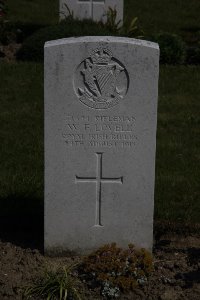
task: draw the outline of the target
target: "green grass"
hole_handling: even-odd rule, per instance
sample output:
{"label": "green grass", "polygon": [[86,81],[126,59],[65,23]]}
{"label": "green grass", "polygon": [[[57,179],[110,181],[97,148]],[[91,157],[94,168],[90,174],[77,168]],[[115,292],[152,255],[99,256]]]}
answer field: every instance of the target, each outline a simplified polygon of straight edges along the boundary
{"label": "green grass", "polygon": [[[194,30],[200,28],[200,0],[192,0],[188,1],[184,0],[139,0],[124,0],[125,6],[125,15],[129,20],[135,16],[139,18],[140,23],[146,34],[156,33],[160,31],[168,31],[168,32],[181,34],[183,28],[190,28]],[[12,21],[17,21],[41,24],[50,24],[58,22],[59,0],[54,0],[8,0],[8,18]]]}
{"label": "green grass", "polygon": [[[178,67],[162,66],[160,74],[157,145],[156,178],[155,201],[155,218],[169,221],[192,222],[199,222],[200,216],[200,195],[199,188],[200,168],[199,164],[200,160],[199,150],[200,146],[200,118],[199,114],[200,108],[200,67]],[[0,134],[1,140],[0,155],[1,159],[0,166],[0,215],[11,214],[33,212],[41,208],[43,201],[43,102],[43,65],[32,63],[0,64],[0,101],[1,105],[0,118]]]}
{"label": "green grass", "polygon": [[146,34],[156,33],[160,31],[163,31],[180,34],[182,33],[182,29],[187,28],[195,29],[196,28],[200,28],[200,0],[192,0],[188,1],[184,0],[131,0],[125,0],[125,16],[128,16],[128,18],[135,16],[137,16],[143,29]]}
{"label": "green grass", "polygon": [[72,269],[72,267],[67,268],[69,269],[64,268],[60,270],[52,271],[53,270],[47,271],[45,272],[41,278],[38,278],[33,287],[28,287],[25,291],[24,295],[26,299],[32,299],[33,297],[39,299],[56,300],[54,299],[64,300],[71,299],[76,300],[80,300],[82,299],[77,289],[77,280],[76,280],[72,277],[70,273]]}
{"label": "green grass", "polygon": [[199,222],[200,218],[199,205],[200,207],[200,191],[199,187],[200,169],[200,157],[199,153],[200,145],[200,113],[200,67],[161,67],[159,94],[159,105],[157,143],[157,152],[155,206],[155,218],[160,219],[187,222]]}
{"label": "green grass", "polygon": [[41,65],[25,63],[21,64],[4,64],[0,63],[0,101],[1,105],[0,116],[0,134],[1,140],[0,155],[1,159],[0,164],[0,215],[9,213],[23,213],[23,210],[30,213],[36,209],[42,204],[43,200],[43,108],[43,68]]}

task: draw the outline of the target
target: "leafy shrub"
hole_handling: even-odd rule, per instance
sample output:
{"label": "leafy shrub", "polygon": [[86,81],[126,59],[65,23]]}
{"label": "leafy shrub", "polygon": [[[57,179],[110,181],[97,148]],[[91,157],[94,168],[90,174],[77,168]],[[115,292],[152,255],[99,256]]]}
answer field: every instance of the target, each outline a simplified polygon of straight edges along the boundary
{"label": "leafy shrub", "polygon": [[114,243],[110,245],[105,245],[85,258],[81,267],[80,266],[80,271],[84,280],[94,284],[94,286],[98,284],[101,288],[102,294],[104,296],[116,298],[119,297],[120,291],[125,292],[134,289],[138,285],[144,284],[147,280],[153,269],[152,264],[152,258],[151,254],[144,249],[137,249],[132,245],[130,244],[128,249],[122,249],[118,247]]}
{"label": "leafy shrub", "polygon": [[[106,22],[105,24],[101,22],[102,21],[97,22],[101,27],[110,31],[114,35],[120,35],[124,36],[131,37],[139,38],[143,32],[137,23],[139,18],[135,17],[133,18],[130,23],[125,19],[123,23],[121,20],[117,20],[117,12],[116,8],[109,7],[105,15],[106,15]],[[70,10],[67,4],[64,4],[68,12],[68,16],[64,18],[71,20],[75,20],[73,10]]]}
{"label": "leafy shrub", "polygon": [[0,43],[4,44],[4,41],[6,37],[7,33],[5,29],[6,25],[7,22],[5,18],[6,16],[6,12],[7,12],[5,0],[0,0]]}
{"label": "leafy shrub", "polygon": [[7,11],[6,6],[6,1],[4,0],[0,0],[0,19],[4,17],[5,17]]}
{"label": "leafy shrub", "polygon": [[0,43],[4,45],[6,45],[15,40],[16,39],[16,35],[14,34],[12,30],[10,30],[9,26],[7,26],[8,23],[4,20],[0,20]]}
{"label": "leafy shrub", "polygon": [[44,43],[47,41],[64,38],[70,37],[89,36],[103,36],[107,35],[135,37],[139,37],[141,31],[137,24],[137,18],[133,19],[129,25],[127,22],[122,26],[119,25],[120,21],[116,23],[117,13],[116,9],[109,8],[107,15],[107,21],[104,25],[102,22],[95,22],[89,19],[83,20],[74,19],[73,12],[69,12],[69,16],[63,21],[59,24],[47,27],[38,31],[30,37],[24,42],[22,47],[17,54],[17,58],[21,60],[42,61],[44,56],[43,51]]}
{"label": "leafy shrub", "polygon": [[108,29],[115,35],[120,34],[118,35],[123,36],[135,38],[141,38],[143,33],[142,29],[141,29],[137,23],[138,23],[138,18],[136,17],[133,18],[130,23],[125,20],[124,21],[122,25],[121,24],[121,20],[117,22],[117,13],[116,9],[112,9],[110,6],[107,12],[107,20],[104,26]]}
{"label": "leafy shrub", "polygon": [[17,58],[21,60],[42,61],[44,56],[43,48],[46,41],[54,40],[64,38],[71,37],[86,36],[98,36],[102,35],[103,36],[113,34],[106,28],[105,28],[99,23],[94,22],[90,20],[79,21],[79,20],[66,19],[66,20],[57,25],[48,26],[34,33],[33,35],[26,39],[21,48],[17,54]]}
{"label": "leafy shrub", "polygon": [[151,40],[158,43],[160,47],[160,63],[167,64],[182,64],[185,62],[186,54],[186,48],[185,44],[182,39],[178,36],[174,34],[165,33],[161,33],[159,34],[154,36],[149,39]]}
{"label": "leafy shrub", "polygon": [[43,25],[29,23],[17,22],[12,22],[4,20],[0,21],[0,42],[5,45],[9,44],[10,42],[14,42],[21,43],[29,36],[31,35],[36,31],[45,26]]}
{"label": "leafy shrub", "polygon": [[191,47],[188,47],[187,50],[186,63],[189,64],[193,64],[195,65],[200,64],[200,43],[199,45]]}
{"label": "leafy shrub", "polygon": [[16,36],[16,42],[21,43],[28,37],[35,33],[36,31],[40,30],[40,29],[45,27],[44,25],[40,24],[30,23],[26,23],[17,21],[17,22],[11,24],[13,29],[14,32],[15,30]]}

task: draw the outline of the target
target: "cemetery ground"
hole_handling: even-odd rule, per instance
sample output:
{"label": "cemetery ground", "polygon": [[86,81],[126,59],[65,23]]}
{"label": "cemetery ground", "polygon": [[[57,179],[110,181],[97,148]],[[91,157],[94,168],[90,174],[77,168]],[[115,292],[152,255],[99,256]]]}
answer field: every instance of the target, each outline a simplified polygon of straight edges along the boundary
{"label": "cemetery ground", "polygon": [[[200,126],[200,66],[161,66],[160,70],[156,164],[155,207],[154,244],[153,254],[154,270],[146,285],[138,287],[133,291],[125,295],[121,295],[120,299],[138,299],[165,300],[200,299],[200,245],[199,222],[200,218],[199,187],[200,170],[199,166]],[[1,159],[0,168],[0,299],[7,299],[12,300],[23,299],[24,287],[31,285],[47,269],[55,269],[80,262],[81,258],[76,256],[68,256],[61,258],[52,258],[43,256],[43,192],[44,188],[43,173],[44,166],[43,159],[43,63],[18,62],[0,62],[0,134],[1,138],[0,155]],[[187,3],[182,1],[152,1],[150,6],[146,0],[139,1],[127,0],[125,4],[125,10],[128,14],[131,9],[134,16],[138,16],[145,31],[149,33],[161,30],[180,34],[192,38],[199,29],[198,1],[194,0]],[[11,20],[27,22],[34,22],[37,26],[56,23],[57,6],[56,1],[41,1],[37,0],[30,2],[9,0],[9,5]],[[102,299],[98,288],[94,289],[78,280],[77,287],[81,294],[82,299]],[[73,272],[73,278],[77,280],[77,274]]]}
{"label": "cemetery ground", "polygon": [[[200,243],[199,235],[189,231],[187,235],[182,236],[170,233],[164,234],[157,239],[154,248],[154,271],[146,284],[135,288],[134,290],[121,295],[118,299],[123,300],[190,300],[199,300],[200,295],[199,268]],[[0,280],[0,299],[19,300],[28,298],[22,296],[27,286],[32,286],[34,282],[39,278],[45,276],[47,270],[57,270],[62,267],[76,264],[81,261],[81,257],[64,257],[56,258],[44,257],[38,249],[31,249],[28,247],[18,246],[17,243],[7,243],[4,238],[0,243],[0,259],[1,263]],[[91,284],[88,286],[77,278],[77,272],[72,272],[74,284],[80,295],[82,300],[93,300],[114,299],[100,296],[100,289]],[[19,236],[24,239],[34,247],[38,242],[39,232],[34,234],[28,230],[26,234],[24,233]],[[38,300],[42,300],[42,297],[32,297],[29,299]],[[36,243],[34,246],[34,240]]]}

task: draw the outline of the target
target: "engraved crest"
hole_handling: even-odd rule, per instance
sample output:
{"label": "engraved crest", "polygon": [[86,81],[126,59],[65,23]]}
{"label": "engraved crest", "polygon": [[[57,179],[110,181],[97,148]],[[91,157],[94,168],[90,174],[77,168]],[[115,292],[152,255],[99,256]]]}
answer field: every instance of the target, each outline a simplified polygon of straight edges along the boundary
{"label": "engraved crest", "polygon": [[75,78],[75,87],[76,93],[80,101],[89,107],[96,109],[107,109],[116,105],[123,99],[127,92],[128,88],[128,74],[125,68],[118,60],[114,58],[111,51],[107,48],[103,47],[99,47],[91,52],[90,57],[86,58],[78,67],[76,71]]}

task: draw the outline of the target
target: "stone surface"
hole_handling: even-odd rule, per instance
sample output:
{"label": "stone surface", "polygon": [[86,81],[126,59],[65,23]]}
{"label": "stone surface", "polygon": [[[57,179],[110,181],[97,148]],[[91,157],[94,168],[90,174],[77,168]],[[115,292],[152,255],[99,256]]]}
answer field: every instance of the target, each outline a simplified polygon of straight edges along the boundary
{"label": "stone surface", "polygon": [[60,18],[62,19],[69,15],[69,13],[67,7],[69,8],[70,12],[73,12],[74,16],[80,19],[90,18],[94,20],[95,21],[101,21],[105,22],[107,18],[106,19],[106,14],[109,8],[110,7],[117,10],[117,15],[116,22],[121,21],[123,22],[123,0],[70,0],[60,0]]}
{"label": "stone surface", "polygon": [[155,170],[157,104],[159,62],[159,52],[158,45],[150,42],[125,38],[105,37],[84,37],[64,39],[45,43],[45,251],[51,253],[61,252],[68,250],[85,253],[104,244],[114,242],[121,246],[126,246],[131,242],[138,246],[151,249],[153,236],[154,176]]}

